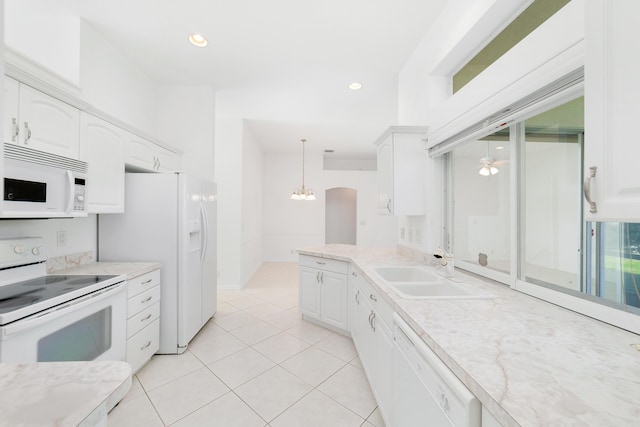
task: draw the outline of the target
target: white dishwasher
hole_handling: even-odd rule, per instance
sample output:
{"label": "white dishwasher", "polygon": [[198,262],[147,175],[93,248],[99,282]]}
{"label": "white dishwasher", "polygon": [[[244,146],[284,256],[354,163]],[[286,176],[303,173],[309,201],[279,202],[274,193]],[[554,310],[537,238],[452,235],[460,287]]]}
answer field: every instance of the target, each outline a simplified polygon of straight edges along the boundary
{"label": "white dishwasher", "polygon": [[481,403],[420,338],[404,320],[394,313],[394,341],[393,366],[394,371],[393,392],[394,397],[393,412],[393,427],[399,427],[481,427]]}

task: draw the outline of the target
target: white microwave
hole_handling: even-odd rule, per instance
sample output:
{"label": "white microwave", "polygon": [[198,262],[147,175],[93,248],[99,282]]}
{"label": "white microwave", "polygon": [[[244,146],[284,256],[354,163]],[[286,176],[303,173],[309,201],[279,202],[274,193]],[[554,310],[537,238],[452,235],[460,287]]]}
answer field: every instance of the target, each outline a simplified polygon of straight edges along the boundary
{"label": "white microwave", "polygon": [[13,144],[4,143],[4,151],[3,198],[0,203],[0,218],[46,218],[87,217],[86,195],[88,164],[82,161],[52,154]]}

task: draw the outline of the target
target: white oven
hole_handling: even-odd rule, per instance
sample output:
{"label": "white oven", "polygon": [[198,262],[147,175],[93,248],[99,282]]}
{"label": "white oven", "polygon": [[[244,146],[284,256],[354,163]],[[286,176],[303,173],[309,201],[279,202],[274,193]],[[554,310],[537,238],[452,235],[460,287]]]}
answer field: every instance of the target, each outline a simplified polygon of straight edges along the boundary
{"label": "white oven", "polygon": [[13,362],[17,363],[32,362],[108,360],[124,360],[126,348],[126,282],[121,282],[112,286],[60,305],[31,316],[0,327],[0,362]]}
{"label": "white oven", "polygon": [[[126,344],[126,282],[124,276],[85,275],[81,276],[52,275],[40,274],[44,268],[43,244],[40,238],[0,240],[0,363],[19,363],[65,361],[125,360]],[[19,259],[18,265],[14,265],[15,259]],[[33,263],[34,259],[41,260]]]}

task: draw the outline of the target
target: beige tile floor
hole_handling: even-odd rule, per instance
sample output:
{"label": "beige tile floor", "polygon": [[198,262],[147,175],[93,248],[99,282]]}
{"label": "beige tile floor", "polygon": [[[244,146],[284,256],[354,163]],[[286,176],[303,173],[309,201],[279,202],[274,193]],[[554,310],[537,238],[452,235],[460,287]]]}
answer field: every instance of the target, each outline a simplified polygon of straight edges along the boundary
{"label": "beige tile floor", "polygon": [[297,263],[264,263],[242,291],[218,291],[218,311],[192,341],[183,355],[157,355],[134,376],[131,391],[108,416],[109,427],[150,427],[161,426],[194,427],[202,426],[283,427],[346,426],[385,427],[351,339],[303,320],[298,313]]}

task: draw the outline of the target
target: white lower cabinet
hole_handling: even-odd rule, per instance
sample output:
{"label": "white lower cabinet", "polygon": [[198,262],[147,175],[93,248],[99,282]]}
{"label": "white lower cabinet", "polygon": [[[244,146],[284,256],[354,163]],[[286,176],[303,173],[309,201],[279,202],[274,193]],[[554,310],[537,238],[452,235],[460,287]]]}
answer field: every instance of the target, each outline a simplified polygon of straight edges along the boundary
{"label": "white lower cabinet", "polygon": [[159,325],[160,309],[160,269],[152,271],[128,280],[127,301],[127,345],[126,360],[132,367],[132,373],[137,371],[159,350],[159,337],[160,329]]}
{"label": "white lower cabinet", "polygon": [[347,262],[300,255],[299,266],[299,310],[305,317],[317,320],[324,324],[343,331],[347,331],[347,302],[348,282],[347,278],[348,266]]}
{"label": "white lower cabinet", "polygon": [[393,338],[389,324],[392,314],[392,309],[372,288],[352,266],[349,278],[349,319],[352,337],[385,423],[391,425],[393,405]]}
{"label": "white lower cabinet", "polygon": [[358,354],[386,426],[400,427],[441,426],[461,427],[500,426],[499,422],[481,406],[480,402],[410,327],[393,310],[357,268],[347,262],[304,255],[300,255],[300,293],[299,308],[305,317],[320,320],[321,324],[339,327],[350,332]]}

